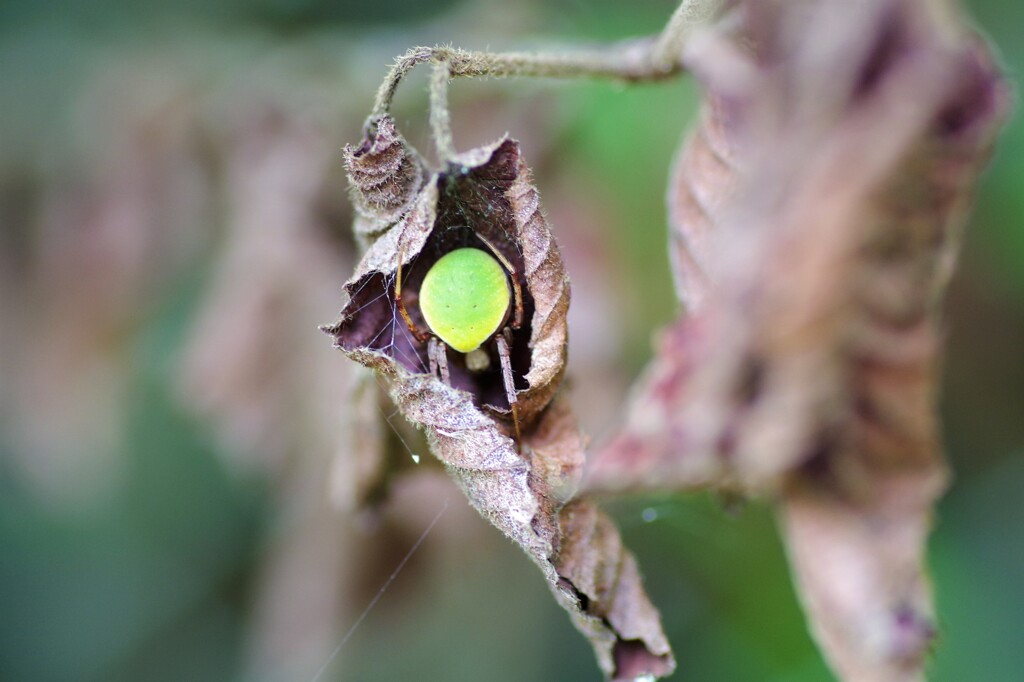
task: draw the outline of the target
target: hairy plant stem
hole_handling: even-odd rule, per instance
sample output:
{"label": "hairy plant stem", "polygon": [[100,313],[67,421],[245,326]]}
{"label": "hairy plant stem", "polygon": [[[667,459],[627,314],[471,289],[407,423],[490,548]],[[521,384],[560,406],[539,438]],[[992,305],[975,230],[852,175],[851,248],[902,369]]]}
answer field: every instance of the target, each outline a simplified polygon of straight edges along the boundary
{"label": "hairy plant stem", "polygon": [[399,57],[377,92],[374,107],[369,120],[373,121],[388,112],[398,85],[418,64],[429,63],[434,65],[430,88],[430,119],[433,139],[442,162],[452,158],[455,152],[447,100],[447,87],[449,79],[461,77],[497,77],[598,78],[628,82],[663,80],[683,72],[682,54],[685,41],[694,28],[706,22],[717,10],[723,0],[683,0],[660,34],[646,38],[618,43],[601,49],[543,53],[518,52],[496,53],[468,51],[448,46],[416,47]]}

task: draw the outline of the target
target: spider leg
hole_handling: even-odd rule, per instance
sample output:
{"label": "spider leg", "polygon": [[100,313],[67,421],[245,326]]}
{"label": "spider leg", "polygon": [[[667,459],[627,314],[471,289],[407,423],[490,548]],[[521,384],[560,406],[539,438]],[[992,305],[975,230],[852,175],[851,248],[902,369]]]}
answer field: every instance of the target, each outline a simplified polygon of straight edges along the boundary
{"label": "spider leg", "polygon": [[446,384],[450,386],[450,377],[446,345],[434,336],[430,336],[428,343],[428,355],[431,374],[436,376],[440,370],[441,379]]}
{"label": "spider leg", "polygon": [[488,239],[477,233],[476,236],[484,243],[510,274],[513,289],[514,309],[513,319],[510,327],[515,330],[519,329],[522,325],[523,311],[523,303],[522,290],[518,278],[518,272],[512,264]]}
{"label": "spider leg", "polygon": [[511,329],[507,327],[495,338],[501,366],[502,376],[507,398],[513,418],[517,451],[521,449],[521,435],[518,414],[516,392],[513,379],[510,356]]}
{"label": "spider leg", "polygon": [[394,299],[400,313],[405,323],[416,340],[421,343],[432,337],[428,334],[418,329],[409,314],[402,300],[402,273],[404,257],[404,244],[400,244],[399,251],[395,283]]}
{"label": "spider leg", "polygon": [[432,377],[436,377],[439,369],[435,351],[435,340],[432,336],[428,342],[428,350],[427,354],[429,363],[429,370]]}

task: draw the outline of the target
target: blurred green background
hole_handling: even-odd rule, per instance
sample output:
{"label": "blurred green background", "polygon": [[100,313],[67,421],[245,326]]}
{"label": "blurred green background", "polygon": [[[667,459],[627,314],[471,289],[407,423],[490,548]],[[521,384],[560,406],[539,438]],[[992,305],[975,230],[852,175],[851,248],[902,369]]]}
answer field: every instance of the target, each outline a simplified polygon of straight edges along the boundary
{"label": "blurred green background", "polygon": [[[365,433],[347,406],[358,377],[315,326],[334,319],[354,256],[340,147],[359,140],[359,128],[391,58],[412,45],[448,42],[475,49],[554,46],[656,33],[674,6],[668,1],[557,0],[552,2],[287,0],[33,2],[8,0],[0,12],[0,680],[311,680],[323,669],[321,680],[598,680],[593,657],[526,558],[476,516],[441,474],[406,457],[421,446],[390,431]],[[453,85],[456,142],[462,149],[509,131],[522,141],[574,280],[571,377],[576,405],[596,440],[615,422],[629,381],[650,356],[650,334],[676,314],[665,253],[664,185],[671,156],[695,109],[695,91],[685,81],[631,87],[521,80]],[[948,348],[941,405],[955,484],[940,506],[930,552],[942,628],[929,678],[941,682],[1021,680],[1024,669],[1024,456],[1024,123],[1014,117],[983,180],[947,309]],[[675,680],[812,682],[831,678],[807,634],[770,509],[755,503],[734,519],[706,496],[625,499],[608,505],[638,559],[680,661]],[[1024,5],[1017,0],[971,0],[968,8],[999,47],[1011,78],[1024,68]],[[353,454],[377,437],[389,441],[408,465],[389,499],[370,512],[351,512],[371,462]],[[400,126],[426,151],[424,77],[418,73],[401,90],[395,107]],[[433,517],[440,521],[363,621],[359,616]]]}

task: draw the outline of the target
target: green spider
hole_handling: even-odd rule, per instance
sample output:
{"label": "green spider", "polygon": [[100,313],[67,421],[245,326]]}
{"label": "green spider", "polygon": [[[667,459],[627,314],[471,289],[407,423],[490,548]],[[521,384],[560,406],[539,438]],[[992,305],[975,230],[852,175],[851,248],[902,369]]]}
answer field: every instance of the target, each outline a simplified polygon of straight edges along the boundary
{"label": "green spider", "polygon": [[449,252],[434,263],[424,278],[419,290],[419,307],[430,331],[425,332],[416,327],[402,300],[402,258],[400,254],[395,283],[394,298],[399,311],[412,334],[421,343],[426,342],[430,372],[450,385],[447,347],[464,354],[466,367],[472,372],[482,372],[490,367],[490,356],[481,346],[493,339],[496,345],[506,397],[512,414],[517,446],[520,441],[520,428],[510,354],[513,331],[521,327],[523,315],[522,292],[516,269],[486,238],[476,234],[491,253],[475,247],[462,247]]}

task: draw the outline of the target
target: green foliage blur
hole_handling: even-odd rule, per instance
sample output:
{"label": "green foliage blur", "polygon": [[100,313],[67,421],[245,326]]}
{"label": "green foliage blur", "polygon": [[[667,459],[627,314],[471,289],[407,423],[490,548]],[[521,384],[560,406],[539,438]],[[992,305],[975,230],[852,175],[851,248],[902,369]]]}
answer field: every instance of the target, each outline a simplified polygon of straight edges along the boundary
{"label": "green foliage blur", "polygon": [[[147,300],[120,361],[130,368],[115,471],[92,499],[48,499],[26,480],[11,430],[14,401],[27,400],[0,371],[0,681],[310,680],[324,663],[323,680],[358,682],[393,680],[598,680],[590,649],[554,603],[535,568],[512,546],[462,507],[458,492],[438,483],[450,506],[439,525],[457,517],[473,542],[442,530],[414,557],[349,637],[345,636],[443,501],[428,499],[415,523],[389,534],[389,521],[353,530],[342,561],[359,567],[335,578],[349,605],[326,638],[343,646],[330,661],[331,645],[300,678],[254,664],[255,600],[269,548],[288,525],[274,476],[233,470],[207,423],[176,400],[174,363],[212,274],[201,258]],[[0,4],[0,249],[14,256],[0,262],[4,287],[14,280],[34,238],[23,223],[40,189],[17,180],[29,169],[61,167],[90,136],[70,130],[74,105],[96,66],[130,59],[143,48],[194,55],[228,54],[221,62],[256,60],[266,51],[316,44],[320,60],[366,58],[346,67],[353,80],[331,84],[355,112],[367,112],[391,56],[415,44],[451,41],[469,48],[603,41],[656,32],[673,9],[670,1],[563,0],[527,3],[510,38],[501,31],[508,2],[291,0],[15,2]],[[1024,121],[1014,116],[980,187],[961,262],[947,302],[948,337],[942,408],[954,485],[939,507],[930,553],[941,627],[929,678],[938,682],[1014,682],[1024,671],[1024,503]],[[806,630],[770,508],[757,502],[731,516],[716,499],[701,495],[620,500],[608,506],[636,554],[679,661],[675,681],[814,682],[832,679]],[[600,210],[615,226],[597,235],[618,260],[611,285],[621,304],[613,326],[621,337],[620,364],[633,375],[650,355],[650,334],[676,315],[665,248],[664,182],[672,154],[695,109],[695,90],[684,82],[626,88],[599,83],[455,83],[455,122],[473,117],[475,92],[515,107],[519,96],[542,104],[553,141],[537,171],[541,194],[549,199],[566,178],[600,198]],[[1024,70],[1024,5],[1018,0],[970,0],[969,9],[1000,50],[1011,79]],[[398,98],[413,136],[423,133],[423,81],[412,80]],[[346,271],[336,273],[337,307],[319,310],[321,323],[336,315]],[[66,415],[45,402],[30,409],[58,424]],[[357,142],[359,120],[344,125],[349,142]],[[462,23],[458,36],[445,33],[456,13]],[[346,193],[336,152],[337,196]]]}

